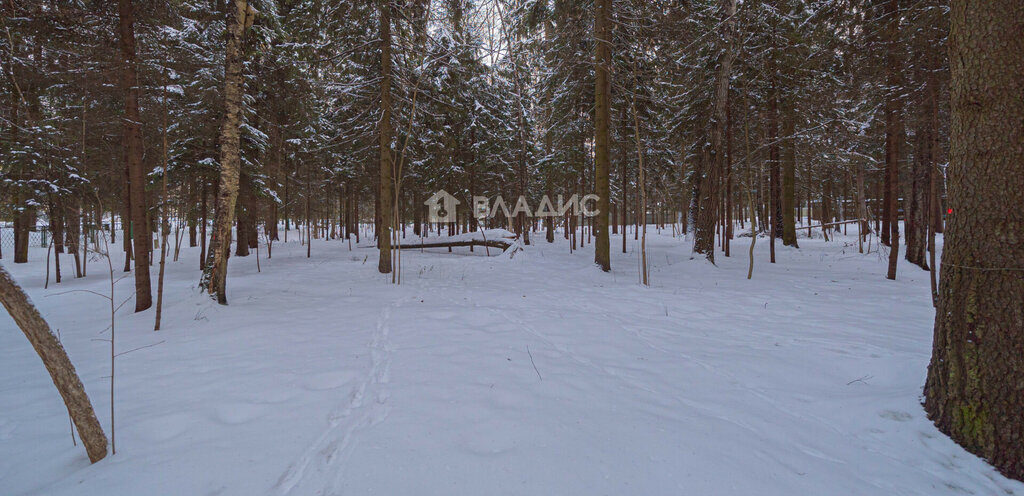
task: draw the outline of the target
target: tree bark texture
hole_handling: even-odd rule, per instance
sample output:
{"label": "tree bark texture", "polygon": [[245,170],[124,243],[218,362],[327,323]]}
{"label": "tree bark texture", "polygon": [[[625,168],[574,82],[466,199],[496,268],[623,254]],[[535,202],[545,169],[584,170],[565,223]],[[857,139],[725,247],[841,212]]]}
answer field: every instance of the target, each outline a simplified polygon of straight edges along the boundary
{"label": "tree bark texture", "polygon": [[597,204],[598,215],[595,219],[595,262],[604,271],[610,271],[610,236],[609,232],[610,188],[610,149],[609,145],[610,103],[610,95],[611,87],[609,70],[611,66],[611,0],[597,0],[595,24],[596,52],[595,127],[595,193],[598,197]]}
{"label": "tree bark texture", "polygon": [[785,246],[799,247],[796,236],[796,212],[795,189],[796,178],[795,174],[796,166],[796,145],[795,130],[796,112],[791,102],[787,102],[783,118],[783,128],[782,132],[785,138],[781,156],[782,164],[782,192],[783,226],[782,239]]}
{"label": "tree bark texture", "polygon": [[242,48],[247,8],[247,0],[234,0],[228,14],[225,65],[225,116],[220,133],[220,179],[217,194],[213,226],[201,287],[215,297],[220,304],[227,304],[226,291],[226,278],[232,231],[239,188],[240,160],[240,130],[243,92],[242,61]]}
{"label": "tree bark texture", "polygon": [[951,14],[950,51],[951,73],[951,128],[948,202],[953,211],[947,220],[932,355],[925,390],[925,409],[938,428],[971,452],[984,457],[1006,476],[1024,481],[1024,207],[1024,98],[1024,4],[1017,0],[990,0],[984,3],[953,0]]}
{"label": "tree bark texture", "polygon": [[713,101],[713,117],[711,123],[711,155],[704,165],[699,191],[699,201],[693,252],[704,255],[709,261],[714,262],[715,236],[715,226],[718,219],[718,207],[720,199],[720,184],[725,165],[726,157],[725,130],[727,123],[727,113],[729,81],[733,61],[735,57],[734,42],[736,0],[721,0],[719,7],[722,20],[721,29],[723,44],[716,73]]}
{"label": "tree bark texture", "polygon": [[379,182],[378,211],[376,215],[378,226],[378,242],[379,250],[378,271],[385,274],[392,272],[391,255],[391,207],[393,203],[392,183],[393,167],[391,110],[391,84],[392,80],[391,61],[392,42],[391,31],[391,0],[378,0],[380,20],[381,50],[381,117],[379,125]]}
{"label": "tree bark texture", "polygon": [[902,106],[900,94],[902,86],[902,65],[898,54],[899,22],[899,0],[886,0],[883,10],[886,24],[886,71],[885,124],[885,158],[890,251],[887,278],[895,280],[899,254],[899,168],[900,142],[902,134]]}
{"label": "tree bark texture", "polygon": [[147,180],[147,171],[143,163],[143,148],[141,124],[139,110],[139,93],[136,64],[136,47],[134,31],[134,12],[132,0],[119,0],[119,22],[121,61],[121,82],[124,99],[123,136],[123,157],[128,176],[130,205],[129,210],[134,256],[136,313],[152,307],[152,294],[150,276],[150,257],[151,243],[145,187]]}

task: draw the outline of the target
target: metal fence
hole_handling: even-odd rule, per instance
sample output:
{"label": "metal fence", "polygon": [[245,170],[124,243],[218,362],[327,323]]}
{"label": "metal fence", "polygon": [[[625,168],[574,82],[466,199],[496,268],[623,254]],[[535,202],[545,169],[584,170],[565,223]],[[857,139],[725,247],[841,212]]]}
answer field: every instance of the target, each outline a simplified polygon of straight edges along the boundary
{"label": "metal fence", "polygon": [[[38,247],[47,248],[53,241],[53,237],[48,226],[42,226],[38,225],[33,229],[29,229],[29,247]],[[5,225],[0,225],[0,249],[5,255],[13,252],[15,241],[15,233],[13,228],[9,224]],[[95,230],[90,229],[90,243],[95,243],[97,238]],[[104,224],[104,230],[109,232],[109,224]]]}
{"label": "metal fence", "polygon": [[[47,247],[52,241],[52,236],[47,228],[39,227],[35,230],[29,230],[29,247]],[[9,227],[0,227],[0,245],[5,253],[9,248],[13,254],[15,238],[14,229]]]}

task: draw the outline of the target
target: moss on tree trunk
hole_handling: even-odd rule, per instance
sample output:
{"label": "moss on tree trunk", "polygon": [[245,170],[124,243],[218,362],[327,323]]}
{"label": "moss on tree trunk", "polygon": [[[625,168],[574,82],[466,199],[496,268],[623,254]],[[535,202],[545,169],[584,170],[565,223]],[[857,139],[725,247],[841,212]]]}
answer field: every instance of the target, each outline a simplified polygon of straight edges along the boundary
{"label": "moss on tree trunk", "polygon": [[967,449],[985,458],[1005,475],[1024,481],[1024,259],[1024,157],[1024,52],[1024,4],[1017,0],[991,0],[983,5],[957,0],[952,2],[950,43],[952,120],[949,174],[949,202],[953,211],[948,220],[941,263],[941,276],[935,324],[934,346],[925,389],[925,409],[938,428]]}

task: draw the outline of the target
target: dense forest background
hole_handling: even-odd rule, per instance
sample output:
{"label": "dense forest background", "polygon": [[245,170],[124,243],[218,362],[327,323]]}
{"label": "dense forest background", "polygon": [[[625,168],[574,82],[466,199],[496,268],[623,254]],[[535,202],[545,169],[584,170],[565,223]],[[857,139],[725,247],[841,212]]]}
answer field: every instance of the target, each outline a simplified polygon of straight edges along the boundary
{"label": "dense forest background", "polygon": [[[607,128],[612,227],[639,223],[641,208],[649,221],[693,232],[699,211],[712,205],[711,223],[727,233],[717,243],[727,253],[734,222],[753,222],[789,244],[797,244],[791,225],[868,218],[888,245],[892,205],[907,219],[906,258],[924,267],[928,223],[940,232],[948,127],[947,7],[941,1],[643,1],[610,1]],[[425,199],[440,188],[461,197],[502,195],[506,198],[585,194],[594,190],[600,158],[594,132],[595,98],[595,6],[588,2],[543,0],[338,2],[253,0],[242,4],[239,182],[235,212],[237,255],[245,256],[261,235],[279,239],[279,225],[313,225],[312,236],[358,235],[357,223],[386,220],[421,231]],[[49,219],[50,230],[77,254],[79,233],[100,226],[101,218],[133,219],[155,234],[165,212],[193,247],[202,242],[218,196],[225,101],[226,32],[234,2],[183,0],[129,3],[130,22],[126,27],[113,2],[49,1],[4,2],[2,139],[3,217],[16,223],[15,238],[24,238],[37,213]],[[512,228],[530,244],[530,231],[568,226],[561,235],[592,228],[586,219],[566,218],[544,224],[499,217],[491,222]],[[449,231],[473,230],[477,223],[466,208]],[[382,135],[390,149],[389,179],[382,180]],[[130,147],[121,139],[134,122],[140,144]],[[133,91],[137,120],[126,115],[126,95]],[[118,222],[127,251],[132,222]],[[721,59],[727,55],[735,62],[723,77]],[[15,261],[25,258],[24,243],[16,243]],[[133,46],[126,48],[124,30],[134,35]],[[725,77],[724,100],[715,90]],[[390,47],[385,69],[382,45]],[[132,197],[142,206],[131,214]]]}

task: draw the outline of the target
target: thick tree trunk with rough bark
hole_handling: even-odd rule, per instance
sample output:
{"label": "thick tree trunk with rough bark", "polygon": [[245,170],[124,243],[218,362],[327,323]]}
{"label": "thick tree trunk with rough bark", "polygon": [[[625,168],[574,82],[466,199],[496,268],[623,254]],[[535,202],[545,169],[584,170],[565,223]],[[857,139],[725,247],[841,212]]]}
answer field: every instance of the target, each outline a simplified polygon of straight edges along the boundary
{"label": "thick tree trunk with rough bark", "polygon": [[220,133],[220,179],[218,187],[212,234],[210,240],[207,261],[200,286],[214,296],[220,304],[227,304],[226,291],[226,278],[232,231],[239,188],[240,160],[240,132],[243,89],[242,47],[248,6],[246,0],[233,0],[233,8],[228,9],[225,63],[225,116]]}
{"label": "thick tree trunk with rough bark", "polygon": [[72,420],[87,451],[90,461],[94,463],[104,458],[107,453],[107,439],[98,420],[82,383],[74,367],[58,339],[53,333],[46,322],[21,288],[17,284],[2,265],[0,265],[0,301],[16,323],[22,330],[42,360],[63,399]]}
{"label": "thick tree trunk with rough bark", "polygon": [[597,206],[599,213],[596,217],[594,226],[596,238],[595,249],[595,262],[604,271],[610,271],[610,236],[609,232],[610,188],[610,151],[609,142],[610,106],[611,29],[611,0],[597,0],[595,11],[596,62],[595,115],[595,193],[598,197]]}
{"label": "thick tree trunk with rough bark", "polygon": [[123,156],[128,175],[130,204],[129,211],[134,251],[136,313],[152,307],[152,294],[150,276],[150,246],[151,242],[145,189],[147,174],[143,162],[143,148],[139,107],[139,94],[136,65],[136,50],[134,30],[134,10],[131,0],[119,0],[119,18],[121,61],[121,83],[124,96],[123,139]]}
{"label": "thick tree trunk with rough bark", "polygon": [[925,390],[925,409],[938,428],[971,452],[981,455],[1007,476],[1024,481],[1024,259],[1024,137],[1024,36],[1024,4],[1017,0],[990,0],[983,5],[963,0],[953,0],[950,18],[951,106],[952,110],[949,176],[949,202],[953,212],[948,221],[941,263],[941,276],[935,324],[934,347]]}
{"label": "thick tree trunk with rough bark", "polygon": [[727,123],[727,113],[729,81],[733,61],[735,57],[734,45],[736,0],[720,0],[720,16],[723,20],[720,28],[722,37],[722,47],[716,73],[713,100],[713,117],[711,123],[711,155],[704,165],[699,192],[698,209],[693,252],[704,255],[709,261],[714,262],[715,236],[715,226],[718,219],[718,207],[720,200],[720,184],[725,165],[726,155],[725,130]]}

